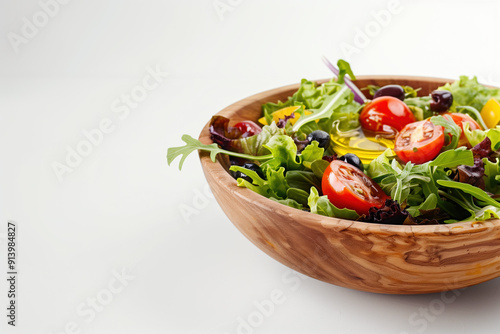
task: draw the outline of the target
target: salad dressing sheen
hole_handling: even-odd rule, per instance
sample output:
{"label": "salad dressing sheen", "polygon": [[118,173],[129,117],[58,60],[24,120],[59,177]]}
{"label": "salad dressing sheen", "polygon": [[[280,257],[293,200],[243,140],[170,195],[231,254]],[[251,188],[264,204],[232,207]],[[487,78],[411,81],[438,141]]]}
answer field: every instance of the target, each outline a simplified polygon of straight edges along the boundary
{"label": "salad dressing sheen", "polygon": [[342,134],[332,134],[332,138],[333,148],[336,154],[340,156],[349,153],[355,154],[359,157],[363,164],[367,164],[384,152],[387,148],[394,149],[394,141],[376,134],[363,131],[360,127],[358,129]]}

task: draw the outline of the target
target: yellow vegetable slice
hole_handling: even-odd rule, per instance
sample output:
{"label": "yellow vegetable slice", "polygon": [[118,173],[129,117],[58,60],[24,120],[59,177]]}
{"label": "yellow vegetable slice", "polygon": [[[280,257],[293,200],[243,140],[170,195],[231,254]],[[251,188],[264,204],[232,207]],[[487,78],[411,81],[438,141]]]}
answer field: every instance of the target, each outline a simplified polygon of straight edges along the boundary
{"label": "yellow vegetable slice", "polygon": [[489,99],[482,109],[480,114],[484,121],[486,125],[490,128],[494,128],[500,121],[500,103],[494,98]]}
{"label": "yellow vegetable slice", "polygon": [[[295,111],[296,111],[302,106],[289,106],[291,107],[286,107],[278,110],[276,111],[272,114],[274,122],[278,123],[279,119],[283,119],[286,116],[290,116],[293,112],[295,114],[294,118],[290,119],[291,124],[293,125],[299,119],[301,115],[299,113],[295,113]],[[268,125],[264,116],[258,120],[259,122],[260,123],[264,125]],[[305,111],[306,116],[307,115],[311,114],[311,112]]]}

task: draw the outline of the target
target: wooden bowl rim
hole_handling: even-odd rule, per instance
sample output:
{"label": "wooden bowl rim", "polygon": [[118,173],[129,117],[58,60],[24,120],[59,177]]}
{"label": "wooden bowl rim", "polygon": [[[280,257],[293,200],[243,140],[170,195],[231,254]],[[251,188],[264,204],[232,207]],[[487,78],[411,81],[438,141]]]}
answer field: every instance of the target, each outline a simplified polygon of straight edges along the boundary
{"label": "wooden bowl rim", "polygon": [[[282,216],[293,216],[295,221],[312,228],[319,229],[329,229],[342,230],[347,229],[364,234],[371,233],[389,235],[393,234],[411,236],[454,235],[460,235],[481,232],[487,229],[500,227],[500,219],[495,219],[477,222],[461,222],[449,224],[429,225],[392,225],[371,223],[328,217],[293,208],[271,200],[247,188],[237,186],[236,181],[224,168],[218,159],[213,163],[208,152],[199,151],[200,161],[205,174],[210,174],[216,182],[244,202],[248,201],[261,207],[265,210],[271,210]],[[300,82],[268,90],[255,94],[231,104],[220,111],[216,115],[230,116],[246,105],[261,101],[267,96],[276,95],[288,91],[295,92],[300,86]],[[357,80],[390,80],[395,82],[409,80],[415,80],[432,83],[439,82],[453,82],[453,79],[449,79],[429,77],[392,75],[366,75],[357,77]],[[204,127],[200,134],[199,139],[202,143],[207,144],[213,143],[208,132],[210,120]],[[319,83],[326,82],[331,79],[314,80]]]}

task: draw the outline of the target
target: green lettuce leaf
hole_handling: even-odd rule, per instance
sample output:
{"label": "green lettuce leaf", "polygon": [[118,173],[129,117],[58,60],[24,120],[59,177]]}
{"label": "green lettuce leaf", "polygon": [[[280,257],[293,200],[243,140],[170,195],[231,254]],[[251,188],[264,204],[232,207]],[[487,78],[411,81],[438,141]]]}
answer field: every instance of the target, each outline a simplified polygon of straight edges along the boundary
{"label": "green lettuce leaf", "polygon": [[476,77],[470,78],[466,76],[460,76],[460,78],[451,84],[449,83],[437,89],[442,90],[447,90],[451,92],[453,96],[453,103],[450,109],[453,112],[457,112],[457,106],[470,106],[480,111],[490,98],[495,98],[500,101],[500,89],[491,89],[479,84]]}
{"label": "green lettuce leaf", "polygon": [[471,131],[469,123],[464,123],[464,132],[469,143],[473,147],[480,143],[487,137],[491,140],[491,147],[494,152],[500,149],[500,127],[492,128],[485,131],[481,130],[475,130]]}
{"label": "green lettuce leaf", "polygon": [[243,153],[255,156],[261,156],[259,155],[269,154],[269,152],[264,145],[268,143],[271,139],[273,137],[277,135],[284,135],[285,133],[284,129],[280,128],[273,122],[268,125],[263,126],[261,132],[253,136],[248,137],[239,139]]}
{"label": "green lettuce leaf", "polygon": [[324,149],[318,146],[320,144],[316,141],[312,141],[312,143],[306,146],[299,156],[299,160],[306,168],[311,169],[311,166],[314,161],[323,159],[322,158],[324,153]]}
{"label": "green lettuce leaf", "polygon": [[303,190],[308,192],[312,185],[313,186],[319,189],[321,188],[321,178],[318,178],[313,172],[307,171],[288,171],[285,178],[287,183],[291,188],[295,188]]}
{"label": "green lettuce leaf", "polygon": [[295,208],[301,210],[303,209],[303,205],[299,203],[293,199],[289,198],[285,199],[278,199],[271,197],[270,199],[281,204],[286,205],[290,207]]}
{"label": "green lettuce leaf", "polygon": [[285,167],[287,171],[290,170],[299,170],[303,168],[301,164],[297,160],[297,147],[295,143],[292,138],[286,135],[276,135],[272,137],[267,143],[263,145],[272,155],[272,159],[266,162],[261,166],[264,170],[268,168],[275,169],[279,166]]}
{"label": "green lettuce leaf", "polygon": [[484,171],[485,177],[484,176],[485,184],[485,190],[491,193],[496,194],[500,194],[500,161],[497,157],[495,162],[492,162],[485,158],[483,160],[485,172]]}
{"label": "green lettuce leaf", "polygon": [[355,220],[360,217],[354,210],[346,209],[340,209],[336,207],[329,201],[327,195],[319,196],[319,193],[317,189],[311,186],[308,202],[311,212],[325,216],[332,217],[347,219]]}
{"label": "green lettuce leaf", "polygon": [[308,206],[308,200],[309,194],[308,192],[301,189],[293,188],[289,188],[287,191],[287,198],[292,199],[297,202],[301,204],[303,208]]}

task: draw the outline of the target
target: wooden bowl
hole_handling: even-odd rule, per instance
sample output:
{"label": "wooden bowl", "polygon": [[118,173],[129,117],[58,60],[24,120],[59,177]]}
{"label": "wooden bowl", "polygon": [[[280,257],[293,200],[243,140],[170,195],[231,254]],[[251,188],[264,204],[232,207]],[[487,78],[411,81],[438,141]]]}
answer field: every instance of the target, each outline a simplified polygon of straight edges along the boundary
{"label": "wooden bowl", "polygon": [[[268,255],[287,266],[308,276],[336,285],[370,292],[394,294],[416,294],[438,292],[471,286],[500,276],[500,220],[443,225],[409,226],[374,224],[326,217],[295,209],[270,200],[248,189],[239,187],[227,171],[228,157],[222,157],[214,164],[207,153],[201,152],[200,159],[205,175],[216,199],[230,220],[247,238]],[[261,113],[261,104],[268,102],[284,101],[298,89],[299,85],[295,84],[263,92],[234,103],[218,113],[236,122],[244,120],[257,120]],[[422,88],[421,95],[426,95],[449,80],[419,77],[386,76],[358,77],[356,83],[360,88],[372,84],[380,86],[394,83]],[[200,140],[206,144],[212,143],[207,124],[200,134]]]}

